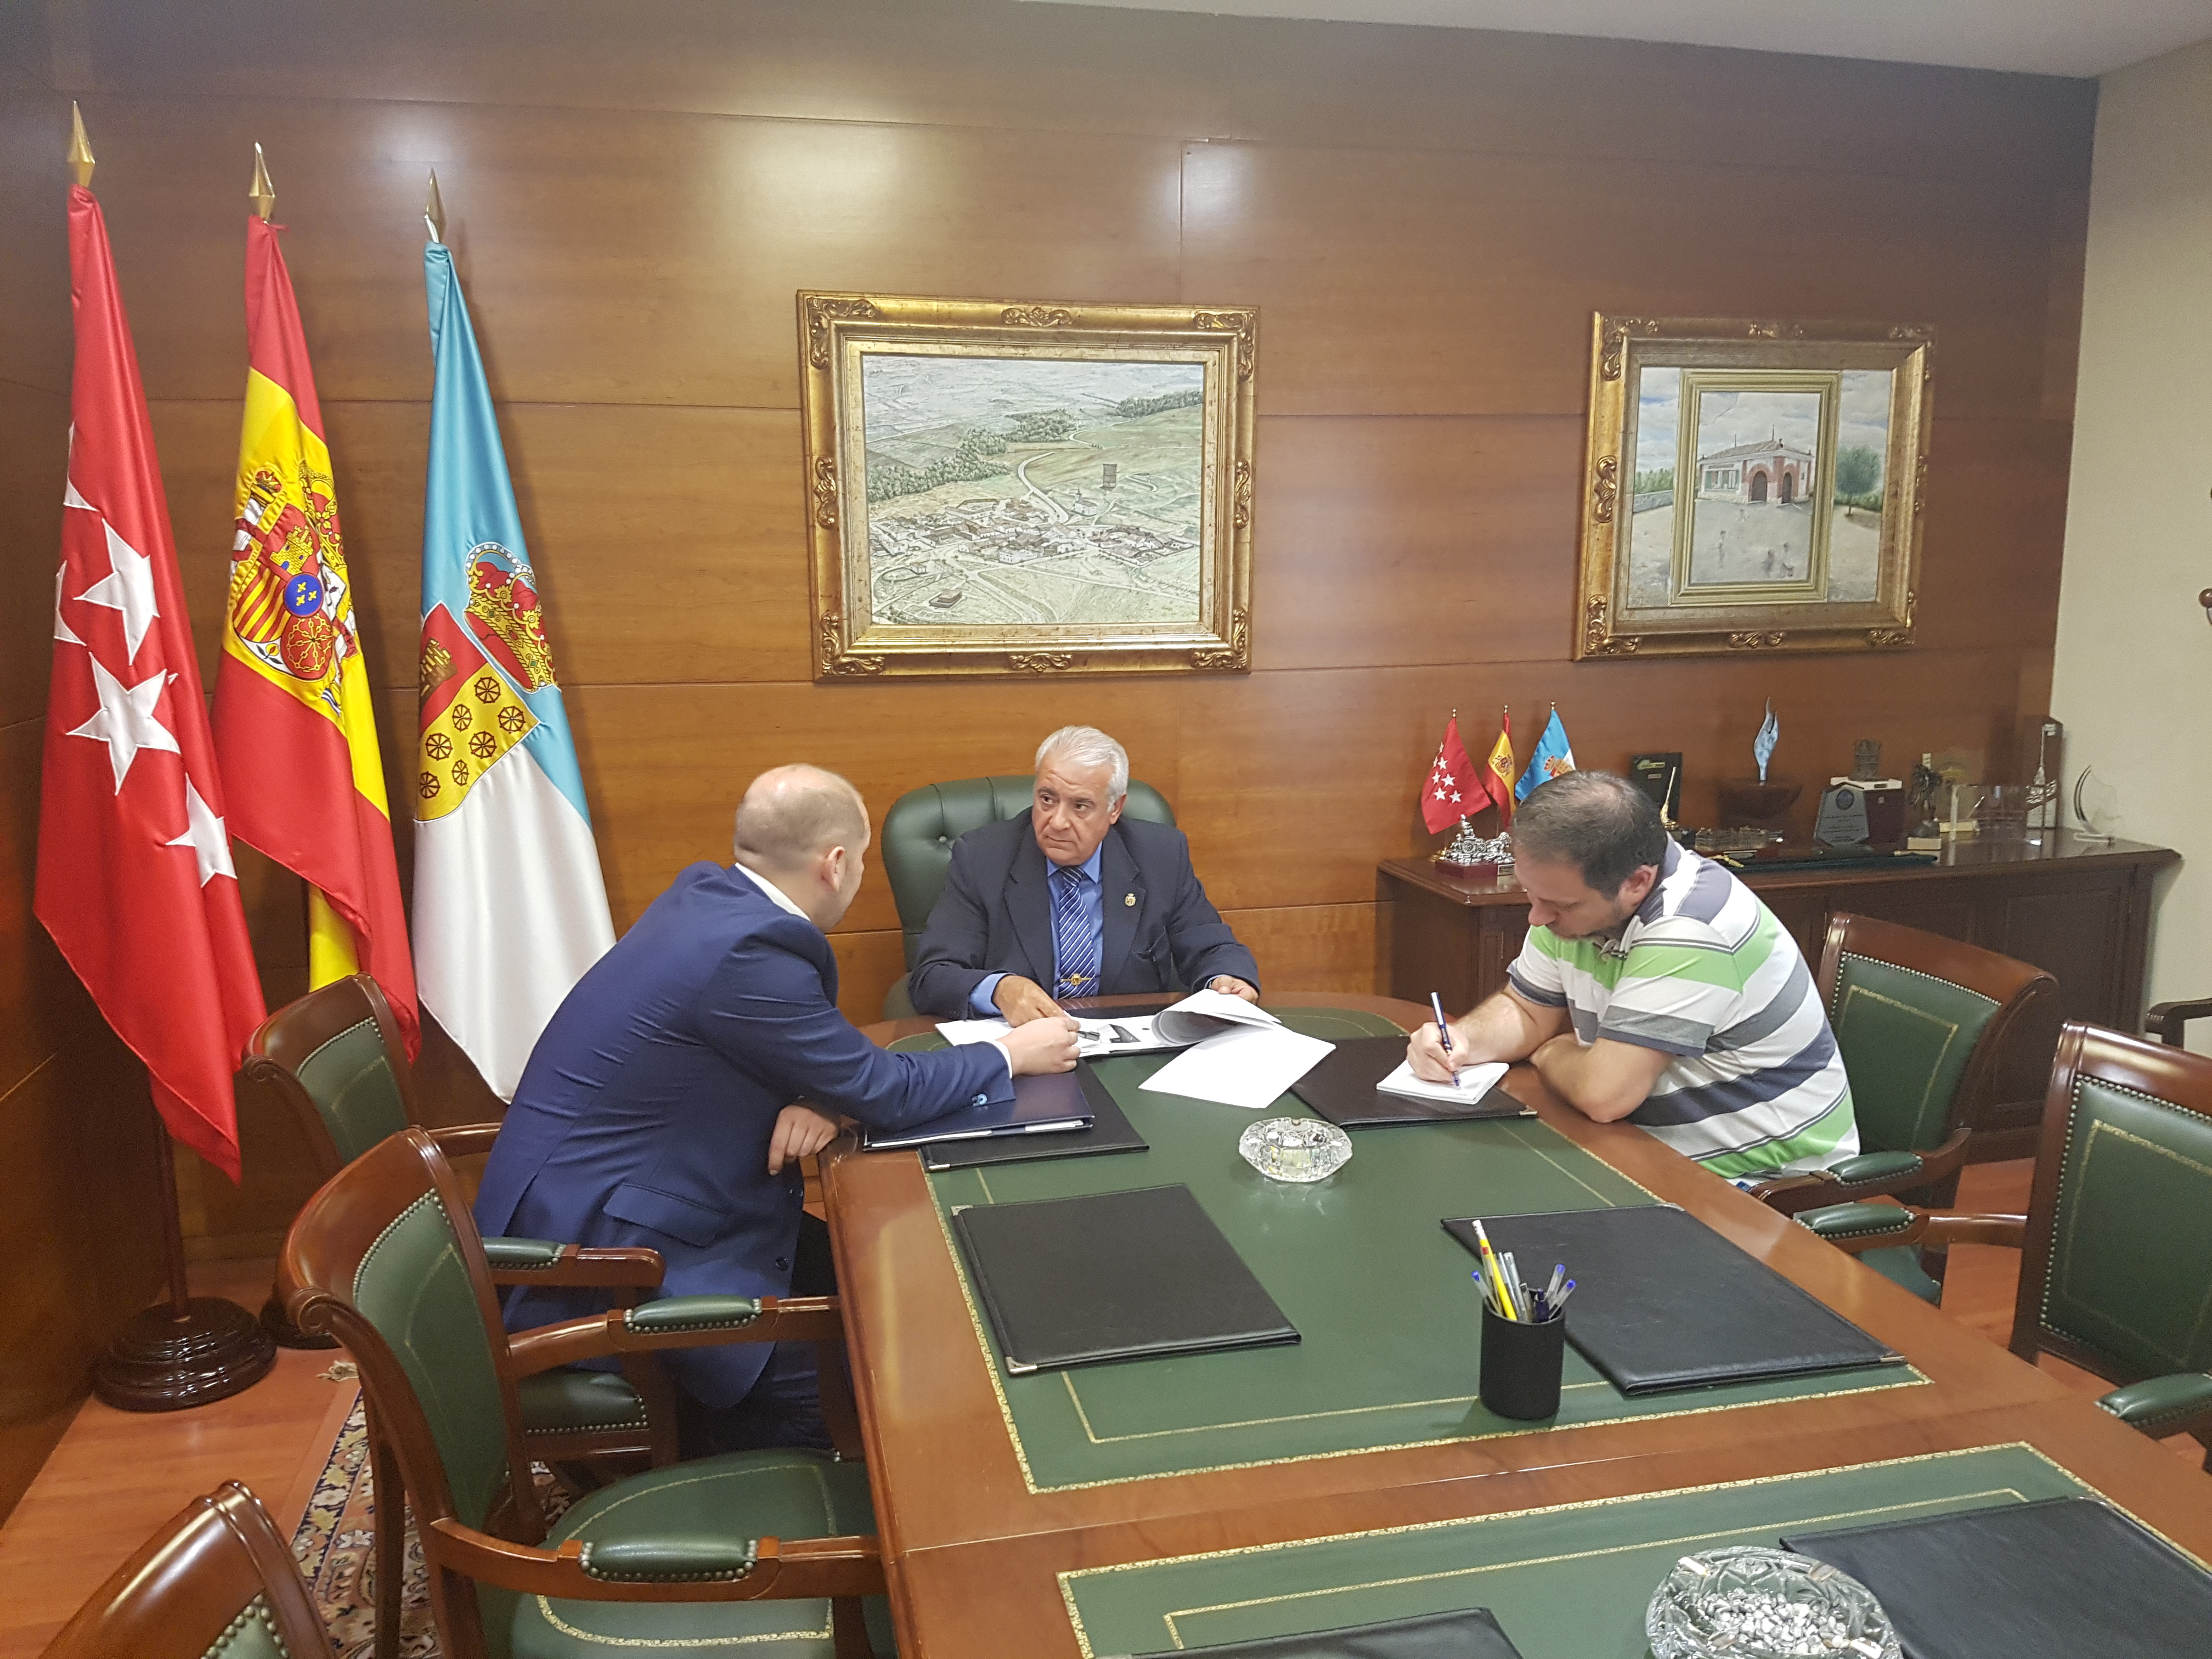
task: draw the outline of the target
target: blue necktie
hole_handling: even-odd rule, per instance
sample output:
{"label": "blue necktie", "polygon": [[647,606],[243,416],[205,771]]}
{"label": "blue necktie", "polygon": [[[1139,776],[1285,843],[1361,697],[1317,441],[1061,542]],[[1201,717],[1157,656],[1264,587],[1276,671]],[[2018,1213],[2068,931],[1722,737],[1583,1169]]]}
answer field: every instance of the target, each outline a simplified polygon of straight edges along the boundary
{"label": "blue necktie", "polygon": [[1054,927],[1057,976],[1054,994],[1057,999],[1097,995],[1100,945],[1098,936],[1088,927],[1080,896],[1089,878],[1079,867],[1055,866],[1052,872]]}

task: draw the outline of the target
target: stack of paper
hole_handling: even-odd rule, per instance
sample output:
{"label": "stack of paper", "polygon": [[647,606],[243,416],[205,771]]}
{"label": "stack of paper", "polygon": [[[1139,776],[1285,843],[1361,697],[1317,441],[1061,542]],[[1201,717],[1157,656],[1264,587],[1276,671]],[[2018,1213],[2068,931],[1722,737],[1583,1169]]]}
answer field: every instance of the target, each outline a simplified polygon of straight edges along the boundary
{"label": "stack of paper", "polygon": [[[1169,1050],[1184,1045],[1163,1039],[1156,1031],[1152,1018],[1128,1019],[1078,1018],[1079,1054],[1085,1059]],[[1007,1036],[1013,1028],[1003,1018],[992,1018],[940,1022],[935,1029],[955,1045],[999,1040]]]}
{"label": "stack of paper", "polygon": [[1449,1103],[1478,1101],[1503,1079],[1509,1068],[1505,1062],[1493,1062],[1466,1068],[1457,1073],[1457,1084],[1431,1082],[1415,1077],[1408,1062],[1403,1062],[1375,1085],[1378,1091],[1406,1097]]}

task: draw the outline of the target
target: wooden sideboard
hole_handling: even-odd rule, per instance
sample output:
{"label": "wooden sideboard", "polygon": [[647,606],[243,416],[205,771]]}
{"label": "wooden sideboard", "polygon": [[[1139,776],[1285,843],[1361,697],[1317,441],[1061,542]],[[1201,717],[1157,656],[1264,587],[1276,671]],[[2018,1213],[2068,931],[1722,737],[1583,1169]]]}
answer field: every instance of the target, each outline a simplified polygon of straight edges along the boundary
{"label": "wooden sideboard", "polygon": [[[2033,1155],[2051,1055],[2061,1022],[2080,1019],[2130,1033],[2141,1031],[2153,877],[2180,856],[2171,849],[2133,842],[2090,843],[2062,832],[2038,842],[1968,838],[1948,841],[1937,863],[1890,869],[1801,869],[1746,873],[1745,878],[1796,937],[1809,964],[1816,968],[1830,915],[1841,911],[1862,914],[1977,945],[2051,970],[2061,988],[1977,1121],[1976,1158],[1982,1160]],[[1378,898],[1390,908],[1391,995],[1424,1003],[1433,989],[1455,1014],[1503,986],[1527,928],[1527,902],[1510,867],[1492,877],[1462,878],[1423,859],[1398,859],[1378,866]]]}

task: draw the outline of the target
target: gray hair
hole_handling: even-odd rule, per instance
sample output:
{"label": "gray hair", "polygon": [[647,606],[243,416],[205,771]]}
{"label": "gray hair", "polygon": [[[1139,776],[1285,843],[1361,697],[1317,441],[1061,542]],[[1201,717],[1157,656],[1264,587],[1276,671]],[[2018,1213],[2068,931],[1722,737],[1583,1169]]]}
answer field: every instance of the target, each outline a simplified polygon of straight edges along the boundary
{"label": "gray hair", "polygon": [[1573,864],[1587,886],[1610,899],[1637,869],[1647,866],[1663,867],[1668,838],[1656,804],[1642,789],[1618,775],[1599,770],[1577,770],[1551,780],[1533,791],[1512,819],[1510,833],[1516,854],[1522,858]]}
{"label": "gray hair", "polygon": [[1042,772],[1048,758],[1056,758],[1085,769],[1105,766],[1109,771],[1108,805],[1122,799],[1127,793],[1129,778],[1127,753],[1121,744],[1095,727],[1070,725],[1054,732],[1042,741],[1035,755],[1034,769]]}
{"label": "gray hair", "polygon": [[856,788],[842,776],[808,764],[792,764],[766,771],[752,781],[734,815],[733,850],[740,864],[785,870],[839,844],[855,850],[866,845],[869,834],[866,805]]}

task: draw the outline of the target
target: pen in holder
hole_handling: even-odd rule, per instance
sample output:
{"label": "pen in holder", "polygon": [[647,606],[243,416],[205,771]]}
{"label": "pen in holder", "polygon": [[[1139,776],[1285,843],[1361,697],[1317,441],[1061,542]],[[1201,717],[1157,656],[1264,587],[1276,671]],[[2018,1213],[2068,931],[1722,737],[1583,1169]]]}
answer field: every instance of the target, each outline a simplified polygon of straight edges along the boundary
{"label": "pen in holder", "polygon": [[1559,1407],[1566,1323],[1562,1310],[1539,1322],[1504,1318],[1486,1303],[1483,1306],[1480,1362],[1480,1395],[1484,1407],[1497,1415],[1521,1420],[1554,1417]]}

